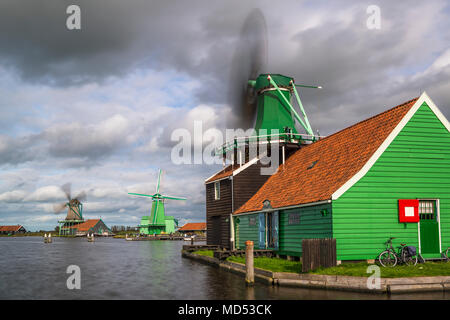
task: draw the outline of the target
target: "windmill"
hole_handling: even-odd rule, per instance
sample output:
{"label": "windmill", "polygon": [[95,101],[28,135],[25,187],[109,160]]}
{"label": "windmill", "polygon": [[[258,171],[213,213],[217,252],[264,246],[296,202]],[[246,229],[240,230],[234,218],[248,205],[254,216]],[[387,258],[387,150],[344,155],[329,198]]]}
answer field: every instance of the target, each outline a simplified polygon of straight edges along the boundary
{"label": "windmill", "polygon": [[128,193],[131,195],[135,195],[139,196],[150,197],[152,200],[151,212],[150,216],[143,216],[141,220],[141,224],[139,226],[141,235],[142,234],[152,235],[157,234],[169,234],[174,232],[177,225],[178,227],[178,220],[171,216],[165,216],[165,209],[164,204],[165,200],[186,200],[186,198],[167,196],[160,194],[160,186],[162,170],[159,169],[156,189],[156,193],[152,195],[143,194],[135,193]]}
{"label": "windmill", "polygon": [[59,235],[74,235],[75,230],[73,226],[84,222],[83,214],[83,206],[82,201],[86,200],[86,193],[83,191],[73,198],[71,196],[71,183],[67,183],[61,186],[61,190],[66,194],[67,201],[57,204],[53,205],[54,213],[58,214],[67,208],[67,215],[65,219],[57,222],[60,224],[59,229]]}
{"label": "windmill", "polygon": [[231,141],[227,142],[216,150],[216,154],[220,155],[226,158],[231,158],[234,165],[243,155],[237,155],[252,142],[259,144],[273,141],[277,141],[283,149],[283,159],[284,157],[284,147],[298,149],[301,145],[311,143],[319,139],[319,136],[314,134],[300,98],[297,88],[322,88],[318,86],[297,84],[292,77],[274,73],[267,73],[267,29],[264,17],[259,9],[255,9],[249,14],[243,26],[238,47],[232,61],[230,82],[229,103],[232,107],[233,114],[228,125],[237,128],[247,129],[252,128],[253,134],[247,137],[236,137]]}

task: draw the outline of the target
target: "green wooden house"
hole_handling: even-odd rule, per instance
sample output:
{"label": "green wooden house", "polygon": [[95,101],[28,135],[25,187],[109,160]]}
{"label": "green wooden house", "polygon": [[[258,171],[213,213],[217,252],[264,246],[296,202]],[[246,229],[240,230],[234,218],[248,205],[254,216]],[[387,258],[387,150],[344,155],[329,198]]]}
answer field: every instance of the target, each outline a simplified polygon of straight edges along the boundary
{"label": "green wooden house", "polygon": [[[416,247],[424,258],[437,258],[450,244],[450,124],[425,92],[420,97],[407,102],[299,149],[279,168],[249,200],[233,213],[233,228],[231,236],[236,248],[244,249],[246,240],[253,240],[256,248],[268,248],[276,250],[280,255],[302,256],[302,239],[315,238],[336,238],[338,260],[362,260],[375,259],[384,248],[384,242],[390,237],[395,237],[394,245],[405,243]],[[401,208],[403,200],[415,200],[416,207]],[[416,222],[404,222],[405,216],[417,216]]]}

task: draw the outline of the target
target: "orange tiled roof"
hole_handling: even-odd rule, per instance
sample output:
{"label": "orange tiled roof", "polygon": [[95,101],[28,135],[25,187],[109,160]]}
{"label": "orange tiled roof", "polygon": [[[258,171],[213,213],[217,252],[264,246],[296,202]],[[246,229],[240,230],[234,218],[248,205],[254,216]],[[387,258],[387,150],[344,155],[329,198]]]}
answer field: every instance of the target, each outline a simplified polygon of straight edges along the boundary
{"label": "orange tiled roof", "polygon": [[219,180],[232,175],[233,173],[233,169],[234,169],[232,165],[229,165],[222,170],[217,173],[213,176],[204,182],[207,183],[214,181]]}
{"label": "orange tiled roof", "polygon": [[277,208],[309,203],[331,199],[332,194],[336,191],[359,171],[380,146],[418,99],[416,98],[391,109],[351,126],[325,138],[298,150],[285,162],[284,166],[280,166],[275,174],[271,176],[255,195],[233,213],[240,213],[258,211],[262,209],[264,200],[269,200],[272,207]]}
{"label": "orange tiled roof", "polygon": [[20,225],[9,225],[7,226],[0,226],[0,232],[14,232],[19,230],[22,226]]}
{"label": "orange tiled roof", "polygon": [[206,230],[206,223],[202,222],[204,223],[188,223],[184,225],[184,226],[179,229],[179,231],[201,231]]}
{"label": "orange tiled roof", "polygon": [[78,230],[76,231],[81,231],[81,232],[85,231],[89,231],[89,229],[90,229],[96,225],[100,220],[101,219],[89,219],[82,223],[72,226],[70,227]]}

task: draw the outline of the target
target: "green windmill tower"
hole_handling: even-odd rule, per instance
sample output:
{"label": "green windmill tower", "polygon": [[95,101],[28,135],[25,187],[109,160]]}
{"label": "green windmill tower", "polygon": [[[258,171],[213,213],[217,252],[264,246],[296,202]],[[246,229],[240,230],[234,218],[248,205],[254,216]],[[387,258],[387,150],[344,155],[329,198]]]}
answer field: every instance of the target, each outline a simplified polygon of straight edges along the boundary
{"label": "green windmill tower", "polygon": [[133,195],[148,197],[152,198],[151,212],[150,216],[144,216],[141,218],[141,222],[139,226],[141,234],[151,235],[158,234],[168,234],[173,233],[178,226],[178,220],[171,216],[165,216],[165,211],[164,204],[165,200],[186,200],[186,198],[175,197],[167,196],[160,194],[160,186],[162,170],[159,169],[157,184],[156,189],[156,193],[152,195],[133,193],[128,194]]}
{"label": "green windmill tower", "polygon": [[296,83],[293,77],[276,73],[267,73],[267,54],[268,50],[267,29],[264,17],[259,9],[255,9],[249,14],[243,26],[235,54],[233,58],[230,70],[230,81],[228,97],[232,115],[229,119],[228,128],[242,129],[246,130],[251,129],[252,134],[246,131],[244,136],[237,135],[230,141],[216,149],[216,154],[231,160],[234,164],[248,161],[248,146],[252,143],[262,146],[272,142],[278,143],[285,154],[284,150],[294,150],[304,145],[317,141],[321,137],[313,131],[304,108],[297,88],[312,88],[321,89],[321,86],[307,85]]}

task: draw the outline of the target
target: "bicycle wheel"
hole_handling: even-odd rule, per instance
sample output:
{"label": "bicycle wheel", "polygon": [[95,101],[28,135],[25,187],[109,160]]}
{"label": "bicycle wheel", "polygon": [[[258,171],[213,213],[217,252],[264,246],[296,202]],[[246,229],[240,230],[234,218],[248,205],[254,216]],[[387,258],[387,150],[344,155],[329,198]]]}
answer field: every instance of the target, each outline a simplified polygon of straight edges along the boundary
{"label": "bicycle wheel", "polygon": [[447,260],[448,263],[450,260],[450,246],[445,252],[445,256]]}
{"label": "bicycle wheel", "polygon": [[403,262],[407,265],[411,265],[415,266],[417,264],[418,260],[418,259],[417,255],[412,256],[410,255],[409,254],[406,249],[403,249],[402,252],[402,258]]}
{"label": "bicycle wheel", "polygon": [[380,264],[384,267],[393,267],[397,264],[398,260],[394,252],[393,252],[389,250],[385,250],[379,255],[378,259]]}

